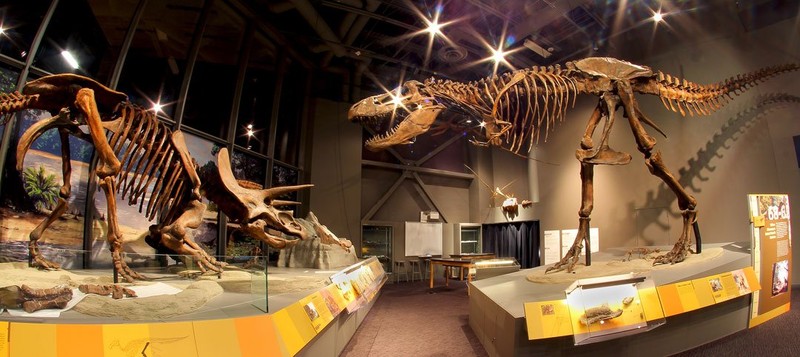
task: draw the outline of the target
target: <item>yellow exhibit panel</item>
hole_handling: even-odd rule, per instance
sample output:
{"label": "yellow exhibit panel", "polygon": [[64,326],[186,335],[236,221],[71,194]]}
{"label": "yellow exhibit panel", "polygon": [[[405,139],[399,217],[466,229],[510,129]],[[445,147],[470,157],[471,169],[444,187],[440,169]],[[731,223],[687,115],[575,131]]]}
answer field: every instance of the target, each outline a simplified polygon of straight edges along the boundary
{"label": "yellow exhibit panel", "polygon": [[288,314],[302,341],[303,345],[307,344],[309,342],[316,336],[316,332],[313,327],[302,305],[298,302],[297,302],[286,307],[284,310],[287,310]]}
{"label": "yellow exhibit panel", "polygon": [[551,300],[553,301],[533,302],[528,302],[524,304],[524,308],[529,341],[530,340],[573,335],[570,320],[570,312],[566,300]]}
{"label": "yellow exhibit panel", "polygon": [[743,269],[746,279],[751,291],[754,292],[761,290],[761,286],[758,278],[752,266],[750,266]]}
{"label": "yellow exhibit panel", "polygon": [[316,292],[300,300],[300,303],[304,310],[315,332],[319,332],[327,326],[332,321],[334,316],[329,309],[321,292]]}
{"label": "yellow exhibit panel", "polygon": [[235,320],[235,324],[240,347],[242,357],[259,356],[277,356],[284,355],[280,347],[276,330],[271,315],[261,315],[258,316],[239,318]]}
{"label": "yellow exhibit panel", "polygon": [[56,343],[57,355],[60,357],[104,357],[103,333],[103,329],[102,325],[92,324],[94,325],[60,324],[56,328]]}
{"label": "yellow exhibit panel", "polygon": [[276,329],[279,335],[290,355],[294,355],[304,347],[305,343],[298,330],[294,325],[294,323],[289,315],[289,311],[286,309],[282,309],[272,315]]}
{"label": "yellow exhibit panel", "polygon": [[657,289],[653,287],[639,289],[639,295],[642,307],[647,322],[648,321],[653,321],[659,319],[663,319],[665,316],[658,294]]}
{"label": "yellow exhibit panel", "polygon": [[708,278],[700,278],[692,280],[696,295],[698,299],[699,307],[701,308],[715,304],[715,300],[713,294],[711,286],[708,282]]}
{"label": "yellow exhibit panel", "polygon": [[150,351],[149,347],[150,343],[150,332],[147,324],[106,324],[102,326],[103,332],[103,344],[104,356],[109,357],[125,357],[136,354],[141,355]]}
{"label": "yellow exhibit panel", "polygon": [[683,312],[683,308],[681,304],[676,284],[670,284],[668,285],[658,286],[657,288],[658,294],[661,298],[661,302],[664,313],[667,317],[679,314]]}
{"label": "yellow exhibit panel", "polygon": [[223,319],[219,320],[196,321],[192,322],[196,342],[197,356],[202,357],[210,357],[229,356],[234,357],[241,356],[237,334],[233,319]]}
{"label": "yellow exhibit panel", "polygon": [[55,346],[56,338],[56,325],[51,324],[15,323],[11,323],[9,331],[9,340],[10,348],[9,355],[14,357],[21,356],[40,356],[44,357],[51,356],[56,356],[56,350]]}
{"label": "yellow exhibit panel", "polygon": [[0,324],[0,357],[9,357],[9,322],[3,320]]}
{"label": "yellow exhibit panel", "polygon": [[192,323],[188,322],[162,323],[157,323],[149,324],[150,336],[150,343],[148,347],[153,356],[188,355],[197,355],[197,344],[195,338],[194,329]]}
{"label": "yellow exhibit panel", "polygon": [[675,284],[680,301],[683,308],[683,312],[688,312],[700,308],[700,304],[696,293],[694,288],[694,284],[690,281],[684,281]]}
{"label": "yellow exhibit panel", "polygon": [[10,323],[9,335],[10,351],[9,356],[14,357],[29,357],[33,356],[40,357],[45,357],[56,356],[56,325],[52,324],[30,323]]}

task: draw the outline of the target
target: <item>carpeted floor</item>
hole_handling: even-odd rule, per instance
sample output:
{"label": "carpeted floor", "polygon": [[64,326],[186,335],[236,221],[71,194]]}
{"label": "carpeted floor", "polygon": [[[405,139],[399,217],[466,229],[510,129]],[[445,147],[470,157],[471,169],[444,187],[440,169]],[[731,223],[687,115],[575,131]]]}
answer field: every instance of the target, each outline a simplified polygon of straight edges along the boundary
{"label": "carpeted floor", "polygon": [[[488,356],[468,324],[468,299],[465,282],[451,281],[450,287],[444,287],[444,280],[436,282],[434,289],[428,289],[427,281],[405,282],[385,285],[378,300],[341,355],[346,357],[381,356]],[[792,310],[752,329],[742,331],[700,347],[675,355],[679,357],[748,355],[753,356],[800,356],[800,288],[796,286],[792,291]]]}
{"label": "carpeted floor", "polygon": [[468,297],[466,289],[466,282],[451,281],[449,287],[445,287],[443,279],[436,282],[434,289],[428,289],[428,281],[403,282],[395,284],[387,284],[383,287],[381,295],[341,355],[354,357],[377,356],[488,356],[470,327],[468,320]]}

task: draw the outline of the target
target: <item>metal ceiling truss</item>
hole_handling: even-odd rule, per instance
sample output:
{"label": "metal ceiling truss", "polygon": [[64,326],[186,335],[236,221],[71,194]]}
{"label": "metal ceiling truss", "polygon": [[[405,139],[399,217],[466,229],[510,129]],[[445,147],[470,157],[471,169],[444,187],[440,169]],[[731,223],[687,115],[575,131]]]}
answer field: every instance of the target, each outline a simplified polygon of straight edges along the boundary
{"label": "metal ceiling truss", "polygon": [[421,166],[427,161],[454,143],[460,141],[461,136],[454,136],[423,157],[415,161],[404,158],[397,151],[390,148],[387,151],[403,164],[397,164],[368,160],[362,160],[362,166],[367,166],[398,170],[401,174],[387,191],[376,202],[362,218],[362,224],[371,221],[375,214],[385,205],[388,200],[402,184],[407,179],[413,179],[413,186],[419,195],[425,202],[429,210],[433,210],[439,212],[442,221],[446,223],[448,222],[445,216],[428,190],[427,186],[418,174],[423,173],[441,177],[473,180],[475,175],[444,170],[427,168]]}

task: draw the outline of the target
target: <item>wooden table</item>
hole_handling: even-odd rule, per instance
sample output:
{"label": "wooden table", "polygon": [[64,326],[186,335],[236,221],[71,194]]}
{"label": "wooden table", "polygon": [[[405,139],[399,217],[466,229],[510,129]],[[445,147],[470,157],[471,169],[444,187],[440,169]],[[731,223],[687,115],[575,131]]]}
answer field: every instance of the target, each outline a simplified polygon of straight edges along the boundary
{"label": "wooden table", "polygon": [[469,274],[469,268],[474,268],[474,263],[472,259],[448,258],[430,258],[430,276],[429,287],[433,288],[435,265],[441,265],[446,268],[445,275],[446,287],[449,283],[449,278],[450,274],[449,269],[453,267],[461,268],[461,280],[463,280],[463,269],[467,267],[468,271],[467,277],[468,283],[467,287],[468,289],[468,295],[469,293],[469,284],[471,281],[471,274]]}

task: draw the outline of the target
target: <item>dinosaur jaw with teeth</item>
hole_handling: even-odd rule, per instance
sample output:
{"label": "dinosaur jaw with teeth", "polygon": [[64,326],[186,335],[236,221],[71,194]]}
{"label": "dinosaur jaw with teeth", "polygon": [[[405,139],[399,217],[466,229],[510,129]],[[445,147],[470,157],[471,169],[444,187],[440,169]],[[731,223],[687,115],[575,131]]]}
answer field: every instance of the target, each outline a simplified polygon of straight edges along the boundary
{"label": "dinosaur jaw with teeth", "polygon": [[414,81],[407,81],[403,86],[392,92],[366,98],[353,105],[348,112],[348,119],[352,122],[363,124],[378,124],[385,120],[401,120],[398,124],[384,133],[367,140],[365,145],[368,150],[379,151],[394,145],[409,144],[414,142],[414,138],[428,131],[444,107],[431,96],[421,91],[422,83]]}
{"label": "dinosaur jaw with teeth", "polygon": [[423,134],[429,130],[439,114],[444,108],[440,106],[434,106],[420,109],[418,109],[412,112],[397,125],[385,133],[376,135],[375,137],[369,139],[364,143],[367,149],[373,151],[379,151],[394,145],[411,144],[417,136]]}

